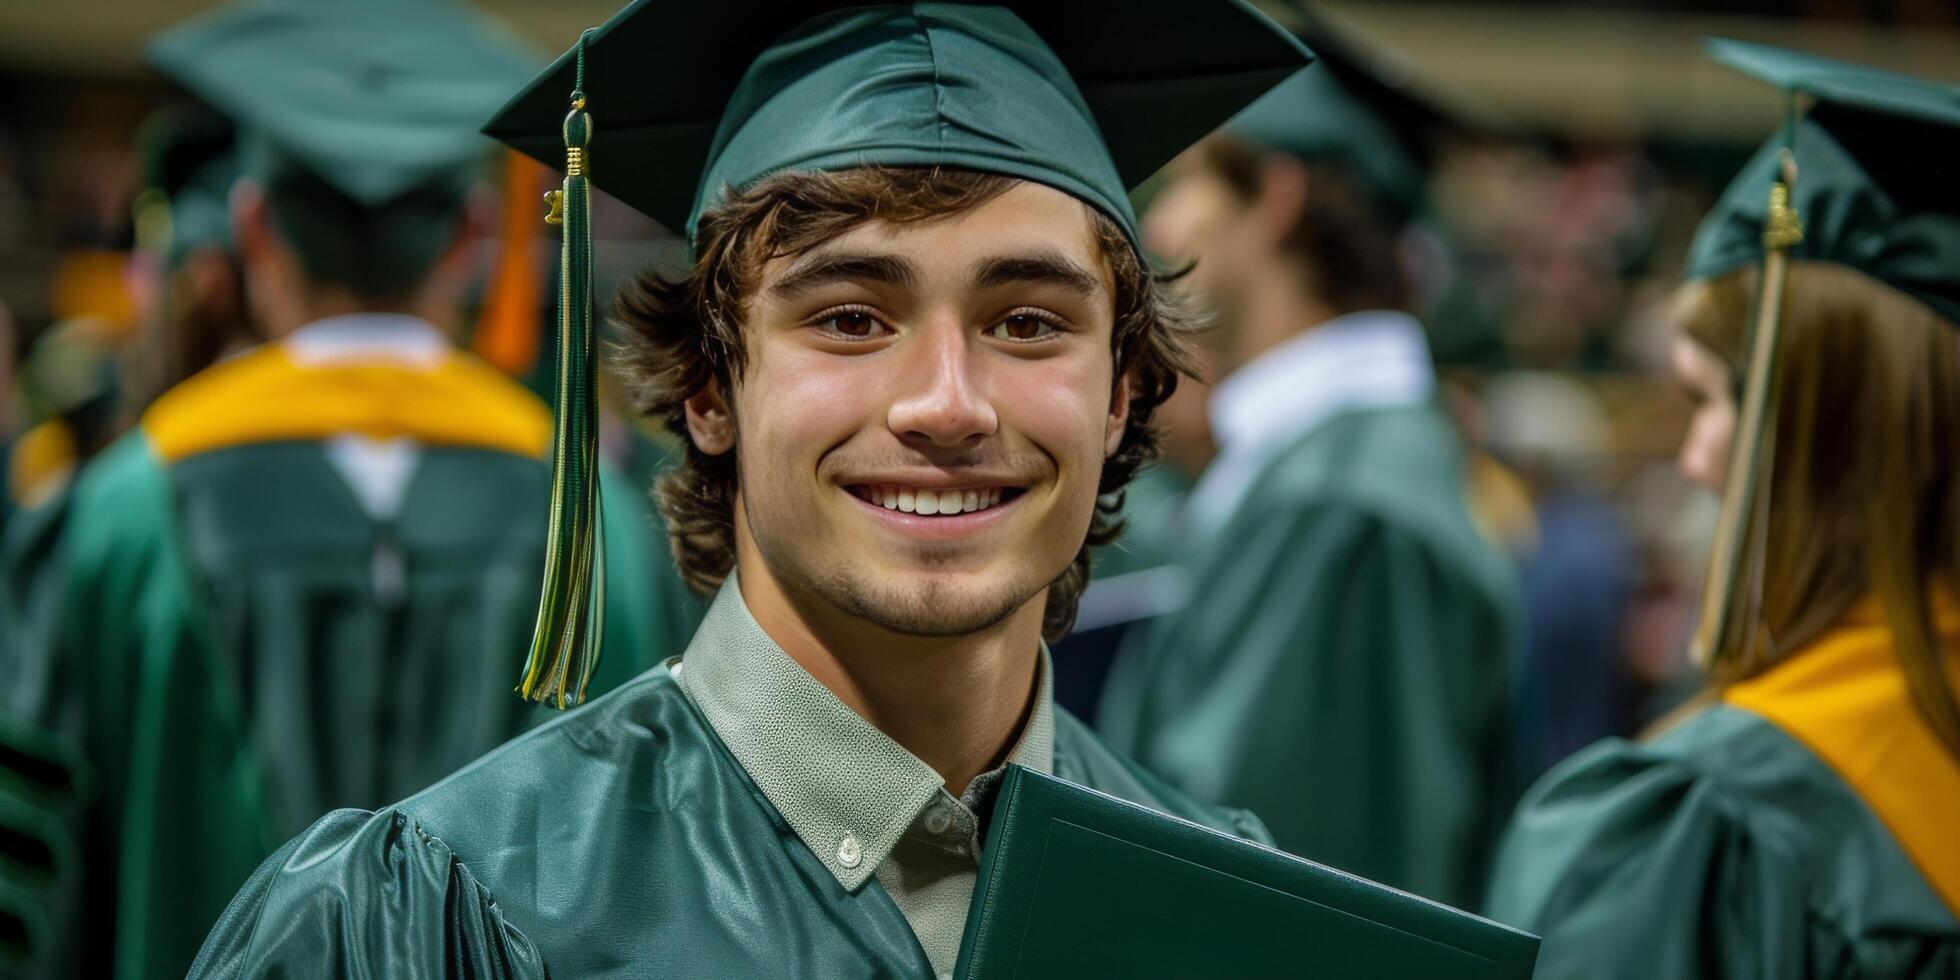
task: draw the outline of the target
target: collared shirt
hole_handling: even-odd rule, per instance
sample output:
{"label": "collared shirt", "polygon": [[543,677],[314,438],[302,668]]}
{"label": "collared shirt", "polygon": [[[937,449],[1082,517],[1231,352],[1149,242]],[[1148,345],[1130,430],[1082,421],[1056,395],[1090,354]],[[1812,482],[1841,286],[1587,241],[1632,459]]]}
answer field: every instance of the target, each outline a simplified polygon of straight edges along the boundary
{"label": "collared shirt", "polygon": [[1434,395],[1434,367],[1420,322],[1400,311],[1364,311],[1337,317],[1280,344],[1246,364],[1214,387],[1209,402],[1211,425],[1221,451],[1193,489],[1187,515],[1192,529],[1206,536],[1222,527],[1268,461],[1291,443],[1338,414],[1354,409],[1398,407],[1424,403]]}
{"label": "collared shirt", "polygon": [[[435,369],[453,350],[447,338],[437,327],[415,316],[391,313],[355,313],[329,317],[307,324],[276,342],[295,363],[308,367],[363,363],[401,364],[409,367]],[[408,438],[376,439],[349,432],[326,440],[325,451],[329,462],[343,478],[365,511],[376,520],[391,521],[399,513],[408,487],[420,461],[420,446]],[[386,570],[389,558],[377,557],[377,581],[388,581],[400,576]]]}
{"label": "collared shirt", "polygon": [[434,367],[452,350],[448,339],[433,324],[412,315],[392,313],[356,313],[329,317],[307,324],[277,341],[294,361],[302,365],[379,361]]}
{"label": "collared shirt", "polygon": [[[961,796],[953,796],[938,773],[856,713],[782,650],[752,618],[731,572],[675,671],[680,685],[730,751],[802,841],[847,890],[856,891],[875,875],[911,926],[937,975],[952,976],[978,871],[981,840],[979,814],[1003,774],[1004,766],[975,777]],[[1053,772],[1053,716],[1050,664],[1045,646],[1041,649],[1034,705],[1006,761],[1045,773]]]}

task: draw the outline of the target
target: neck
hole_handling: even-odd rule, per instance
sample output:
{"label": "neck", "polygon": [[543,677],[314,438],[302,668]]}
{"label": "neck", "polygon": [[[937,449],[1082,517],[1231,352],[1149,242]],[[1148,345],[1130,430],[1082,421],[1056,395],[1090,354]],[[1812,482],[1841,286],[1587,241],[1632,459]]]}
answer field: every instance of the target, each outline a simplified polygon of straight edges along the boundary
{"label": "neck", "polygon": [[1303,273],[1277,258],[1262,274],[1249,277],[1239,313],[1231,369],[1240,367],[1296,336],[1335,318],[1337,313],[1313,294]]}
{"label": "neck", "polygon": [[1037,687],[1043,592],[1000,623],[978,633],[951,637],[925,637],[896,633],[841,610],[818,595],[783,588],[747,540],[738,543],[740,585],[744,601],[759,625],[787,654],[854,711],[940,774],[953,794],[962,794],[972,778],[1001,764],[1025,726]]}
{"label": "neck", "polygon": [[400,301],[378,302],[360,297],[343,289],[321,288],[306,291],[291,307],[290,314],[276,318],[269,332],[275,339],[287,336],[305,326],[334,317],[365,314],[395,314],[411,316],[432,324],[447,333],[453,310],[434,290],[424,289]]}

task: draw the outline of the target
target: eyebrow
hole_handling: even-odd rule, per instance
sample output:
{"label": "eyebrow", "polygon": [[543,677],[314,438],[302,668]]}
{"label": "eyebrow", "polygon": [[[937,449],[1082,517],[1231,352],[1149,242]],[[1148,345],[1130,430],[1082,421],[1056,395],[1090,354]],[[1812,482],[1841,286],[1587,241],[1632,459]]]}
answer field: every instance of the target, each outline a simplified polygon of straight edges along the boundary
{"label": "eyebrow", "polygon": [[1104,287],[1101,279],[1061,253],[1050,251],[1038,251],[987,259],[981,264],[978,279],[980,286],[988,288],[1017,283],[1043,283],[1053,285],[1086,297],[1100,294]]}
{"label": "eyebrow", "polygon": [[827,285],[843,282],[871,282],[907,287],[916,285],[918,276],[912,264],[902,257],[886,254],[845,252],[828,252],[808,259],[794,268],[770,288],[770,293],[788,299]]}

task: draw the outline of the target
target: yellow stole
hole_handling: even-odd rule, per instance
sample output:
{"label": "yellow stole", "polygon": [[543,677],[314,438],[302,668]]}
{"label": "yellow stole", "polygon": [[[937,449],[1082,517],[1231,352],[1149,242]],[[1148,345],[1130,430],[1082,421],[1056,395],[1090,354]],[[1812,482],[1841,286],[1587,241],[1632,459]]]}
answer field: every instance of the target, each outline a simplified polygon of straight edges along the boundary
{"label": "yellow stole", "polygon": [[[1839,775],[1879,818],[1951,910],[1960,915],[1960,765],[1919,716],[1893,652],[1889,626],[1877,601],[1865,600],[1820,640],[1765,673],[1727,688],[1723,701],[1761,716],[1807,747]],[[1960,649],[1960,610],[1946,595],[1935,595],[1934,627],[1950,656]]]}
{"label": "yellow stole", "polygon": [[219,363],[168,391],[145,412],[140,425],[156,453],[167,462],[221,449],[263,442],[318,439],[353,434],[377,439],[408,438],[427,445],[477,447],[541,458],[550,444],[550,411],[530,392],[471,356],[448,350],[432,365],[377,360],[300,364],[276,343]]}

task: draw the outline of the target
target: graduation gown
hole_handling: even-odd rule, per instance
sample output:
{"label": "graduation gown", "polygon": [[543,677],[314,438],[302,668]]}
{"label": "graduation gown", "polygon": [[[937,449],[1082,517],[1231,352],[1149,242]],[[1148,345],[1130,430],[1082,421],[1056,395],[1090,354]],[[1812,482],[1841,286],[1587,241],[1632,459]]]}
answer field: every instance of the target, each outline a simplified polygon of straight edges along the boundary
{"label": "graduation gown", "polygon": [[[375,976],[513,978],[741,977],[930,978],[932,970],[906,920],[875,876],[854,892],[845,890],[760,792],[667,670],[659,667],[589,707],[527,734],[418,796],[376,812],[339,811],[324,818],[260,866],[212,931],[190,975],[199,978]],[[1058,776],[1231,833],[1259,837],[1256,820],[1196,805],[1107,749],[1073,717],[1057,711],[1053,765]]]}
{"label": "graduation gown", "polygon": [[[1543,935],[1537,975],[1541,980],[1636,978],[1951,978],[1960,970],[1960,767],[1914,711],[1880,619],[1868,612],[1767,673],[1726,690],[1719,701],[1649,742],[1603,741],[1553,770],[1526,795],[1503,845],[1487,910],[1493,918]],[[1949,609],[1943,631],[1950,652],[1960,635],[1960,620]]]}
{"label": "graduation gown", "polygon": [[1512,570],[1472,527],[1461,496],[1461,449],[1446,419],[1432,406],[1350,409],[1309,430],[1265,464],[1219,532],[1193,559],[1185,606],[1155,623],[1114,667],[1097,722],[1114,746],[1199,798],[1258,812],[1283,850],[1440,901],[1467,906],[1479,897],[1487,854],[1512,800],[1508,722],[1516,624]]}
{"label": "graduation gown", "polygon": [[[547,506],[549,413],[536,398],[474,359],[446,349],[431,365],[364,361],[310,364],[276,344],[217,365],[168,393],[146,413],[142,425],[92,464],[77,487],[63,546],[65,588],[60,627],[43,652],[58,679],[25,719],[75,745],[93,796],[73,829],[81,854],[79,873],[58,886],[55,973],[81,973],[156,976],[182,972],[230,895],[276,845],[332,808],[394,800],[475,758],[548,714],[511,694],[535,615]],[[606,489],[607,651],[593,688],[606,690],[671,650],[652,650],[650,525],[638,492],[609,474]],[[375,511],[329,459],[344,433],[413,440],[417,458],[391,510]]]}

